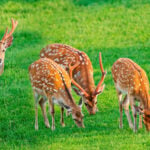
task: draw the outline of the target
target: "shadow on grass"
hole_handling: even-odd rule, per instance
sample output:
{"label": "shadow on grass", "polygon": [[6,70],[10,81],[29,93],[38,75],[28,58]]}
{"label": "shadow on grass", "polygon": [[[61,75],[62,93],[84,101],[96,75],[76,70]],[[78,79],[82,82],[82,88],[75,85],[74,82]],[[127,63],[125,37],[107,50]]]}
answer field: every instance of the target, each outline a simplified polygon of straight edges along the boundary
{"label": "shadow on grass", "polygon": [[[16,32],[13,34],[13,38],[14,37],[12,46],[8,49],[11,49],[9,50],[10,52],[12,48],[12,51],[14,51],[13,49],[15,48],[20,49],[20,47],[22,47],[21,49],[23,49],[27,47],[31,47],[31,46],[33,47],[38,44],[43,42],[45,40],[43,39],[41,34],[39,34],[39,32],[27,30],[20,30]],[[4,31],[0,33],[0,39],[3,37],[4,33]]]}
{"label": "shadow on grass", "polygon": [[32,3],[30,4],[35,3],[43,0],[1,0],[0,3],[1,5],[5,4],[9,2],[12,2],[23,3],[21,4],[26,3]]}
{"label": "shadow on grass", "polygon": [[87,6],[95,4],[101,5],[108,4],[116,6],[118,5],[122,5],[128,8],[129,6],[129,8],[133,6],[132,5],[140,3],[138,4],[144,4],[149,3],[149,0],[138,1],[126,0],[127,1],[119,0],[73,0],[74,4],[80,6]]}
{"label": "shadow on grass", "polygon": [[73,2],[77,5],[82,6],[86,6],[94,4],[100,4],[100,5],[109,3],[112,4],[116,1],[110,0],[73,0]]}
{"label": "shadow on grass", "polygon": [[20,31],[16,33],[15,32],[14,38],[15,38],[14,40],[17,48],[18,47],[22,47],[24,48],[33,46],[31,47],[33,47],[38,44],[42,42],[43,40],[44,42],[44,40],[39,32],[34,31],[36,32],[34,32],[29,30],[24,30]]}

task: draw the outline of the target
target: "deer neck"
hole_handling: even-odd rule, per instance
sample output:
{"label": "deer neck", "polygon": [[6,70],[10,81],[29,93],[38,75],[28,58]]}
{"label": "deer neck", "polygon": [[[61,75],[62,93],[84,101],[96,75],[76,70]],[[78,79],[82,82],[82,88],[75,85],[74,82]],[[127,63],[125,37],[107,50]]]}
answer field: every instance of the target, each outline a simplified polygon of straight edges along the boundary
{"label": "deer neck", "polygon": [[150,96],[148,91],[145,96],[146,106],[146,108],[150,109]]}
{"label": "deer neck", "polygon": [[144,90],[141,94],[140,92],[140,96],[141,100],[143,103],[145,109],[150,109],[150,96],[148,91],[146,90]]}
{"label": "deer neck", "polygon": [[60,91],[61,95],[60,93],[59,97],[57,97],[57,98],[59,105],[63,107],[68,110],[70,109],[73,110],[71,109],[76,109],[77,107],[76,103],[75,103],[73,98],[69,89],[65,90],[67,89],[63,90]]}
{"label": "deer neck", "polygon": [[82,68],[75,70],[74,75],[74,77],[73,75],[75,81],[88,93],[90,94],[94,92],[95,88],[95,85],[93,77],[93,68],[90,67],[89,69],[88,66],[86,64],[83,66],[81,66]]}
{"label": "deer neck", "polygon": [[[70,88],[68,87],[67,86],[64,80],[62,80],[64,85],[64,90],[62,90],[61,95],[63,97],[64,101],[64,105],[68,106],[68,108],[72,108],[71,109],[77,106],[76,103],[75,103],[70,90],[71,86]],[[62,76],[62,75],[61,74],[61,76]]]}

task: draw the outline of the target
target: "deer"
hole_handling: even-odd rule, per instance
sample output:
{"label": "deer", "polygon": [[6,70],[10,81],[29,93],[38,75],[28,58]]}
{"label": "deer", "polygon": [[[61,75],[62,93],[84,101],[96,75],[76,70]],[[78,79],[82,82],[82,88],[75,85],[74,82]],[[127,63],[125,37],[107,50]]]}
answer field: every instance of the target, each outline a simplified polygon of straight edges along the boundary
{"label": "deer", "polygon": [[3,37],[0,41],[0,74],[1,76],[4,71],[4,62],[6,49],[12,45],[13,37],[12,35],[16,28],[18,24],[18,22],[13,20],[12,18],[11,20],[12,24],[12,28],[10,32],[8,34],[8,26],[6,29],[5,33]]}
{"label": "deer", "polygon": [[42,112],[44,120],[45,125],[47,128],[51,128],[47,117],[46,112],[45,102],[48,101],[49,103],[50,113],[52,117],[52,128],[50,129],[55,130],[55,124],[54,115],[55,111],[54,108],[54,104],[58,104],[61,108],[61,124],[63,127],[65,126],[64,121],[63,115],[64,109],[67,109],[72,115],[72,117],[77,126],[80,127],[84,128],[83,117],[80,106],[77,105],[74,100],[71,93],[71,84],[72,80],[77,86],[77,87],[81,87],[72,79],[72,71],[79,65],[78,61],[77,63],[73,65],[69,65],[70,72],[70,76],[60,65],[54,62],[54,61],[47,58],[40,58],[40,59],[32,63],[29,67],[29,74],[33,91],[35,100],[35,130],[38,130],[38,104],[40,105]]}
{"label": "deer", "polygon": [[[119,103],[120,118],[120,122],[119,124],[121,129],[123,127],[122,114],[123,108],[124,108],[130,128],[133,129],[134,132],[137,132],[137,120],[136,122],[137,117],[137,113],[139,113],[139,128],[142,128],[142,113],[143,115],[143,121],[146,127],[147,131],[149,131],[150,129],[150,102],[149,87],[149,83],[148,78],[145,71],[137,64],[130,59],[128,58],[120,58],[113,64],[112,69],[112,74],[114,82],[118,97]],[[130,105],[132,112],[134,123],[134,125],[133,125],[129,111],[129,105]],[[140,104],[140,106],[136,106],[135,104],[137,100]],[[125,96],[123,99],[123,94],[125,94]]]}
{"label": "deer", "polygon": [[95,114],[97,110],[98,112],[97,103],[97,96],[103,92],[105,85],[106,84],[102,85],[104,81],[106,75],[106,71],[104,71],[102,63],[101,52],[99,55],[99,61],[102,74],[101,80],[99,82],[96,88],[93,77],[93,69],[92,64],[89,58],[85,53],[74,48],[68,45],[55,43],[56,44],[51,44],[46,46],[46,47],[41,50],[40,55],[41,58],[47,58],[51,59],[60,65],[69,73],[69,65],[71,61],[74,66],[77,60],[80,64],[74,69],[72,73],[72,77],[76,83],[78,83],[82,89],[82,91],[79,87],[79,89],[73,88],[76,93],[80,96],[81,96],[79,103],[80,104],[82,104],[82,100],[83,101],[90,115]]}

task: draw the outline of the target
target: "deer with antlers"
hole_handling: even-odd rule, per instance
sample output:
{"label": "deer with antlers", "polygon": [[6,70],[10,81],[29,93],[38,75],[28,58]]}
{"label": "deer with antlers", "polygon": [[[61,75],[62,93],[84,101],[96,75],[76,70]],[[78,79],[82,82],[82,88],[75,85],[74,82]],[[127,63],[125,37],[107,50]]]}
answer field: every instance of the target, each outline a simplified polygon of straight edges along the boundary
{"label": "deer with antlers", "polygon": [[[53,61],[47,58],[41,58],[30,65],[29,70],[30,78],[34,94],[35,100],[35,129],[38,130],[38,111],[37,107],[39,102],[41,108],[44,119],[45,124],[48,128],[50,127],[48,119],[46,113],[45,103],[48,98],[50,109],[50,110],[52,117],[52,130],[56,129],[55,128],[54,115],[54,103],[58,103],[61,107],[61,125],[64,126],[64,122],[63,115],[64,108],[68,110],[68,111],[72,113],[72,117],[78,127],[84,127],[83,120],[83,115],[81,111],[81,108],[77,105],[76,104],[71,94],[71,84],[72,80],[77,86],[78,87],[80,87],[74,80],[70,78],[67,72],[59,65]],[[72,66],[70,64],[70,77],[74,68],[75,69],[79,64],[80,63],[78,63],[77,63]]]}
{"label": "deer with antlers", "polygon": [[12,18],[11,22],[12,20],[12,28],[10,32],[8,34],[8,28],[6,28],[6,31],[1,41],[0,42],[0,74],[1,76],[4,70],[4,62],[6,49],[11,46],[13,40],[13,36],[12,35],[18,24],[18,22],[13,20]]}
{"label": "deer with antlers", "polygon": [[[114,81],[118,96],[119,101],[120,117],[120,125],[121,129],[123,125],[122,119],[122,115],[123,107],[128,120],[128,121],[130,128],[132,128],[136,133],[137,129],[136,120],[137,116],[137,112],[144,113],[143,117],[144,119],[144,123],[148,132],[150,129],[150,103],[149,86],[149,82],[146,74],[144,70],[138,65],[130,59],[126,58],[120,58],[113,64],[112,69],[112,73]],[[129,104],[131,107],[134,120],[134,126],[133,124],[130,116],[129,109]],[[136,100],[138,100],[143,108],[139,107],[135,105]],[[140,116],[139,123],[139,127],[142,127],[142,119]],[[123,92],[125,95],[124,99],[122,99]]]}
{"label": "deer with antlers", "polygon": [[106,71],[104,71],[102,63],[101,54],[101,52],[99,56],[100,67],[102,72],[102,76],[100,81],[97,86],[96,88],[95,85],[93,77],[93,69],[92,64],[89,58],[85,53],[74,48],[70,46],[62,44],[51,44],[42,49],[40,53],[40,57],[42,58],[46,57],[51,59],[62,66],[69,74],[69,67],[70,61],[73,65],[77,62],[75,61],[78,61],[80,65],[75,68],[72,73],[72,77],[76,83],[71,82],[74,84],[78,83],[79,86],[80,84],[79,90],[78,90],[74,88],[74,91],[79,95],[82,97],[80,103],[81,103],[82,99],[84,103],[90,115],[91,114],[95,114],[97,109],[97,98],[98,94],[102,93],[104,89],[104,85],[102,85],[102,82],[103,84],[106,73]]}

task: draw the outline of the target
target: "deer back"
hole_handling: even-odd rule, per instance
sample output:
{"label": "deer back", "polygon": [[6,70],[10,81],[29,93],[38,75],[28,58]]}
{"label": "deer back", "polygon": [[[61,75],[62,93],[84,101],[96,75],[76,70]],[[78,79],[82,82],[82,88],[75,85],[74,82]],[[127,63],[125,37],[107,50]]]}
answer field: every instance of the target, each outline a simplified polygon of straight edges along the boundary
{"label": "deer back", "polygon": [[64,91],[64,93],[66,89],[70,89],[71,87],[71,83],[70,78],[66,71],[56,63],[50,59],[44,58],[36,61],[29,66],[30,80],[31,78],[32,87],[37,89],[38,90],[42,92],[41,95],[46,94],[43,92],[54,94],[59,92],[60,91]]}
{"label": "deer back", "polygon": [[78,67],[75,68],[73,72],[73,77],[76,82],[90,94],[95,90],[95,84],[93,78],[93,68],[91,62],[89,58],[85,53],[78,50],[70,46],[61,44],[51,44],[41,50],[40,55],[41,58],[46,57],[51,59],[62,66],[65,70],[69,71],[69,66],[70,62],[73,66],[78,60],[79,64]]}

